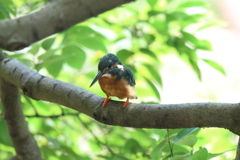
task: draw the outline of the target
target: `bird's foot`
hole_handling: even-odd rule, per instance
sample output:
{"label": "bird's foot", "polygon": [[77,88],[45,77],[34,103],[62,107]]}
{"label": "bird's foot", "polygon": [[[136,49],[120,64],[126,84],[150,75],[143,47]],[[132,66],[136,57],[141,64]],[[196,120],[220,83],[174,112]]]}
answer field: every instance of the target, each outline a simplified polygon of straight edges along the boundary
{"label": "bird's foot", "polygon": [[104,101],[102,105],[103,108],[108,102],[111,98],[107,97]]}
{"label": "bird's foot", "polygon": [[123,107],[127,107],[126,106],[129,102],[129,96],[126,101],[123,105],[122,107],[125,108]]}

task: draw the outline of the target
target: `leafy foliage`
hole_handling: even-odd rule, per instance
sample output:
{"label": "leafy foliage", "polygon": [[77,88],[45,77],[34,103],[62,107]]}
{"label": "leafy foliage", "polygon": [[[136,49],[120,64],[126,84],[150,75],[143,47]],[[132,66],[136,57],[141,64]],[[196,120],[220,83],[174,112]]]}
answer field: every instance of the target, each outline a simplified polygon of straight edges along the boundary
{"label": "leafy foliage", "polygon": [[[161,103],[161,90],[164,85],[161,76],[161,56],[168,54],[175,54],[190,66],[195,72],[199,79],[201,79],[201,70],[198,64],[203,61],[222,74],[226,74],[222,66],[212,60],[199,58],[202,52],[210,52],[212,48],[209,41],[200,39],[194,35],[197,31],[212,25],[212,21],[206,20],[211,11],[210,4],[204,0],[187,1],[171,0],[139,0],[102,14],[98,17],[90,19],[67,30],[32,45],[27,49],[13,54],[9,53],[9,58],[15,58],[41,73],[79,86],[86,89],[97,71],[97,64],[100,58],[109,51],[116,54],[126,66],[134,72],[137,80],[137,93],[141,103]],[[202,148],[213,141],[203,143],[207,136],[216,138],[216,135],[202,134],[199,128],[169,130],[145,129],[137,129],[106,126],[98,123],[83,114],[78,114],[71,110],[51,103],[32,100],[22,95],[22,101],[25,115],[34,115],[35,118],[27,118],[29,127],[40,147],[44,159],[55,160],[99,159],[120,160],[128,159],[155,160],[163,159],[176,160],[200,160],[209,159],[224,154],[225,152],[214,154],[208,148]],[[38,0],[24,0],[12,1],[0,0],[0,19],[8,19],[17,17],[23,14],[29,13],[45,5],[48,1]],[[14,155],[14,150],[4,123],[4,118],[0,115],[0,159],[6,159]],[[102,96],[105,96],[98,86],[94,86],[91,91]],[[232,144],[224,144],[227,148],[221,148],[231,151]],[[228,137],[231,133],[224,131],[218,130]],[[148,88],[148,93],[146,96],[146,88]]]}

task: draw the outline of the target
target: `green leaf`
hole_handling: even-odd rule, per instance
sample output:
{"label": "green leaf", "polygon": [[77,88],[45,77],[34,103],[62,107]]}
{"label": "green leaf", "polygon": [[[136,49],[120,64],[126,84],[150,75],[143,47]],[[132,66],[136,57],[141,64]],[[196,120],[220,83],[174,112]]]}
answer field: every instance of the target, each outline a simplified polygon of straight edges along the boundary
{"label": "green leaf", "polygon": [[81,69],[81,68],[83,65],[86,59],[86,55],[84,51],[80,48],[76,46],[66,46],[62,51],[62,55],[68,58],[65,58],[65,62],[72,67],[77,69]]}
{"label": "green leaf", "polygon": [[150,10],[148,13],[149,18],[150,17],[155,16],[161,14],[163,14],[163,12],[159,11]]}
{"label": "green leaf", "polygon": [[[94,44],[96,38],[97,43],[101,42],[102,41],[107,39],[103,36],[103,35],[98,32],[97,32],[91,28],[86,26],[77,26],[79,25],[72,27],[71,28],[67,30],[62,33],[64,38],[63,39],[62,44],[65,45],[87,45],[88,49],[90,45],[90,49],[92,49],[92,45],[95,45]],[[92,39],[93,44],[90,43]],[[88,39],[90,39],[90,42],[89,41]],[[89,43],[91,44],[88,44],[85,43]],[[101,43],[100,46],[102,46]],[[83,42],[86,41],[88,42]],[[99,49],[98,47],[97,49]]]}
{"label": "green leaf", "polygon": [[183,8],[198,7],[204,7],[208,4],[207,3],[201,0],[195,0],[193,1],[182,1],[180,5],[179,4],[178,8]]}
{"label": "green leaf", "polygon": [[160,140],[164,138],[165,137],[167,133],[165,129],[154,129],[152,130],[153,134],[157,134],[159,136]]}
{"label": "green leaf", "polygon": [[27,52],[32,54],[35,55],[38,53],[40,47],[38,43],[34,43],[36,44],[31,45],[31,49]]}
{"label": "green leaf", "polygon": [[142,152],[143,150],[144,149],[140,146],[139,142],[133,139],[128,139],[126,143],[125,142],[124,150],[127,152],[133,153]]}
{"label": "green leaf", "polygon": [[70,155],[72,155],[70,156],[76,159],[76,160],[79,159],[79,155],[75,153],[72,149],[73,148],[71,148],[68,146],[63,145],[60,147],[60,151],[61,150],[69,154]]}
{"label": "green leaf", "polygon": [[153,7],[157,4],[158,0],[147,0],[147,3],[152,7]]}
{"label": "green leaf", "polygon": [[168,10],[170,10],[167,12],[180,11],[185,12],[187,8],[195,7],[199,7],[204,8],[207,6],[207,3],[201,0],[185,0],[179,1],[175,0],[177,1],[171,1],[169,4]]}
{"label": "green leaf", "polygon": [[60,146],[59,142],[57,140],[50,137],[47,137],[48,141],[48,143],[51,143],[54,147],[55,148],[59,148]]}
{"label": "green leaf", "polygon": [[103,52],[107,53],[107,49],[105,45],[102,41],[101,39],[93,38],[81,39],[83,38],[78,38],[78,41],[77,41],[79,45],[83,46],[90,49],[98,51],[99,50],[103,51]]}
{"label": "green leaf", "polygon": [[198,49],[209,51],[212,51],[212,46],[210,41],[206,40],[199,40],[199,41],[196,47]]}
{"label": "green leaf", "polygon": [[188,15],[185,13],[177,11],[173,12],[171,12],[166,14],[166,17],[167,23],[170,23],[171,21],[184,20],[185,18],[189,16],[190,15]]}
{"label": "green leaf", "polygon": [[161,142],[155,146],[150,154],[150,155],[153,160],[159,160],[162,156],[162,149],[166,146],[167,142],[168,141],[163,141]]}
{"label": "green leaf", "polygon": [[45,159],[49,159],[49,157],[54,156],[56,155],[55,150],[52,148],[47,147],[49,146],[43,146],[41,147],[41,151],[43,154],[43,158]]}
{"label": "green leaf", "polygon": [[178,51],[183,53],[180,53],[182,59],[188,62],[197,75],[199,80],[201,81],[202,80],[202,76],[201,71],[198,65],[198,60],[199,60],[197,55],[195,51],[195,50],[192,49],[187,46],[185,46],[181,48],[181,51]]}
{"label": "green leaf", "polygon": [[34,62],[32,60],[25,58],[19,58],[18,60],[23,63],[27,66],[31,68],[34,67]]}
{"label": "green leaf", "polygon": [[183,37],[182,38],[186,41],[190,41],[192,44],[197,45],[199,40],[192,34],[191,34],[187,32],[181,31]]}
{"label": "green leaf", "polygon": [[208,155],[208,159],[210,159],[218,156],[231,151],[236,151],[238,149],[233,149],[229,150],[219,153],[214,154],[210,153]]}
{"label": "green leaf", "polygon": [[210,21],[212,22],[208,22],[201,25],[203,26],[198,26],[200,27],[196,30],[199,31],[209,28],[213,26],[216,26],[217,24],[217,22],[213,21],[215,22]]}
{"label": "green leaf", "polygon": [[0,129],[1,127],[0,136],[0,144],[3,144],[9,146],[13,146],[11,139],[9,135],[9,134],[6,124],[5,120],[2,118],[0,118]]}
{"label": "green leaf", "polygon": [[63,63],[64,62],[64,58],[65,59],[69,56],[71,55],[66,56],[54,55],[50,57],[44,60],[45,61],[41,63],[36,66],[36,69],[39,70],[44,67],[48,67],[48,66],[53,64],[56,63],[60,62]]}
{"label": "green leaf", "polygon": [[197,75],[199,80],[202,80],[202,76],[201,71],[199,67],[197,62],[190,57],[189,60],[190,64]]}
{"label": "green leaf", "polygon": [[[176,157],[176,155],[186,155],[190,153],[190,149],[189,149],[184,146],[176,144],[173,144],[175,145],[171,145],[173,146],[172,151],[173,149],[173,153]],[[170,158],[171,156],[170,151],[171,153],[169,145],[167,145],[163,148],[163,152],[165,152],[169,155],[164,158]]]}
{"label": "green leaf", "polygon": [[194,153],[192,157],[192,160],[208,160],[208,152],[206,148],[203,148],[199,150]]}
{"label": "green leaf", "polygon": [[53,44],[55,40],[55,38],[51,38],[44,40],[42,43],[42,48],[46,50],[49,50]]}
{"label": "green leaf", "polygon": [[184,39],[177,37],[170,37],[167,42],[168,45],[174,47],[178,52],[180,54],[184,53],[186,49],[186,47]]}
{"label": "green leaf", "polygon": [[[5,17],[7,18],[10,18],[9,12],[6,10],[4,6],[0,3],[0,17],[2,17],[3,20]],[[1,15],[1,14],[2,14],[3,15]]]}
{"label": "green leaf", "polygon": [[150,23],[155,29],[156,31],[162,34],[166,34],[167,35],[169,31],[167,30],[169,30],[168,25],[165,21],[166,20],[157,19],[153,19]]}
{"label": "green leaf", "polygon": [[200,20],[205,18],[206,17],[202,14],[190,14],[192,15],[187,15],[189,16],[184,18],[182,23],[180,24],[182,29],[183,29],[193,24],[194,23],[199,23],[197,22],[202,21]]}
{"label": "green leaf", "polygon": [[172,143],[176,143],[177,142],[184,137],[190,134],[200,128],[188,128],[186,129],[185,129],[178,133],[174,138],[172,142]]}
{"label": "green leaf", "polygon": [[192,147],[195,145],[198,139],[196,136],[197,135],[188,135],[182,138],[177,142],[175,143],[182,145],[184,145]]}
{"label": "green leaf", "polygon": [[50,49],[48,50],[44,53],[39,56],[38,57],[39,60],[46,60],[53,56],[55,54],[57,54],[55,53],[59,50],[57,49]]}
{"label": "green leaf", "polygon": [[180,132],[184,130],[185,129],[168,129],[170,137],[171,136],[175,136],[176,135]]}
{"label": "green leaf", "polygon": [[154,42],[155,42],[155,36],[151,34],[146,34],[145,32],[144,36],[144,40],[145,39],[148,45],[149,45]]}
{"label": "green leaf", "polygon": [[134,55],[134,53],[128,50],[124,49],[120,50],[116,53],[116,56],[118,56],[121,62],[126,62],[127,59],[133,55]]}
{"label": "green leaf", "polygon": [[135,73],[136,73],[136,68],[132,65],[124,64],[125,66],[129,68],[129,69]]}
{"label": "green leaf", "polygon": [[70,159],[69,155],[61,154],[59,158],[59,160],[67,160],[65,159],[71,160],[75,160],[71,158]]}
{"label": "green leaf", "polygon": [[162,86],[162,79],[160,75],[160,73],[158,73],[158,71],[152,66],[148,64],[144,64],[145,67],[146,65],[146,67],[155,80],[159,83],[160,86]]}
{"label": "green leaf", "polygon": [[148,79],[144,77],[144,78],[147,82],[151,88],[154,92],[156,96],[156,97],[160,102],[161,98],[160,94],[157,88],[153,82]]}
{"label": "green leaf", "polygon": [[154,52],[153,52],[147,48],[140,48],[140,50],[141,52],[146,54],[150,56],[156,60],[158,60],[158,58],[155,53],[154,55]]}
{"label": "green leaf", "polygon": [[24,58],[26,54],[24,53],[16,53],[14,54],[7,54],[8,59],[9,58],[13,58],[17,59]]}
{"label": "green leaf", "polygon": [[210,66],[215,69],[221,73],[226,76],[226,73],[224,68],[218,63],[214,61],[205,59],[201,59]]}
{"label": "green leaf", "polygon": [[178,155],[176,156],[175,156],[169,159],[170,160],[191,160],[191,157],[188,155]]}
{"label": "green leaf", "polygon": [[105,39],[104,35],[103,35],[95,30],[87,26],[76,26],[77,31],[78,35],[79,33],[78,38],[86,39],[86,37],[89,38],[93,37],[98,39],[101,40]]}
{"label": "green leaf", "polygon": [[60,72],[62,68],[63,63],[65,58],[62,56],[56,55],[52,57],[51,57],[50,61],[52,59],[56,59],[58,60],[53,63],[50,63],[52,64],[46,66],[47,71],[54,77],[56,78]]}
{"label": "green leaf", "polygon": [[190,42],[191,42],[194,48],[194,49],[198,49],[203,50],[212,51],[212,47],[211,43],[207,40],[200,40],[198,39],[193,35],[189,33],[182,31],[181,32],[183,37],[182,37],[185,42],[189,41]]}
{"label": "green leaf", "polygon": [[36,69],[39,70],[44,67],[46,67],[46,68],[51,75],[55,77],[57,77],[57,76],[61,70],[63,64],[65,59],[69,57],[71,55],[66,56],[60,55],[54,55],[46,59],[40,64],[36,65]]}

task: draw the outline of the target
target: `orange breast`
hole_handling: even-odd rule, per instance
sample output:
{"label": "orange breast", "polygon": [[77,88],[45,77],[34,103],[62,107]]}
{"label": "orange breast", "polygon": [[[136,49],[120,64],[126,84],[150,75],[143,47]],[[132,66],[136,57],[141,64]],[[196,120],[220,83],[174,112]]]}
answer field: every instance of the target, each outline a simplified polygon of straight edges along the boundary
{"label": "orange breast", "polygon": [[104,76],[100,77],[98,81],[99,81],[100,86],[104,93],[108,96],[115,96],[121,99],[129,97],[130,99],[134,99],[138,97],[136,97],[136,93],[134,87],[135,86],[130,86],[124,78],[118,81],[116,81],[116,75],[112,75],[114,76]]}

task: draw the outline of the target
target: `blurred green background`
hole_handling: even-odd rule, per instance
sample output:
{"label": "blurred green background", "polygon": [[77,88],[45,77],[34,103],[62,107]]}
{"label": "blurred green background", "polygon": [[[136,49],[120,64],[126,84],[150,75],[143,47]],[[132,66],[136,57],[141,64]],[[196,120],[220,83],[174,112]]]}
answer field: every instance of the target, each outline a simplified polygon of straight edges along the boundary
{"label": "blurred green background", "polygon": [[[217,17],[212,3],[205,0],[139,0],[104,13],[95,18],[91,18],[84,22],[76,25],[67,30],[36,43],[25,49],[15,52],[6,52],[8,57],[16,59],[42,74],[78,86],[105,97],[98,84],[90,88],[88,87],[97,72],[97,65],[101,57],[109,52],[117,55],[123,63],[135,73],[138,100],[130,100],[135,103],[180,103],[209,101],[214,102],[220,101],[215,92],[205,86],[203,91],[187,97],[188,88],[200,88],[205,78],[203,72],[207,70],[211,74],[223,77],[228,74],[219,62],[216,55],[212,57],[212,44],[207,40],[196,36],[207,28],[220,25],[224,22]],[[132,159],[147,160],[151,159],[156,160],[164,159],[173,160],[203,160],[212,159],[219,160],[234,159],[238,137],[228,130],[215,128],[197,128],[168,130],[164,129],[139,129],[109,126],[101,124],[83,114],[59,105],[47,102],[31,100],[23,95],[21,99],[29,128],[41,149],[43,159],[54,160],[88,160],[92,159],[101,160],[125,160]],[[49,3],[43,0],[0,0],[0,19],[12,19],[32,12]],[[0,160],[6,160],[15,154],[0,107]]]}

